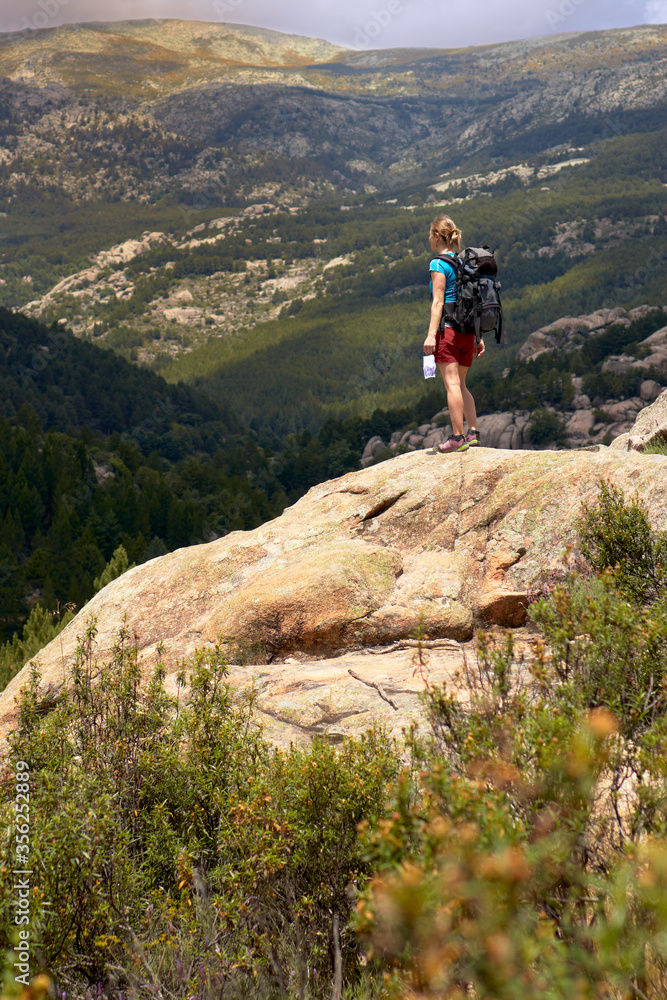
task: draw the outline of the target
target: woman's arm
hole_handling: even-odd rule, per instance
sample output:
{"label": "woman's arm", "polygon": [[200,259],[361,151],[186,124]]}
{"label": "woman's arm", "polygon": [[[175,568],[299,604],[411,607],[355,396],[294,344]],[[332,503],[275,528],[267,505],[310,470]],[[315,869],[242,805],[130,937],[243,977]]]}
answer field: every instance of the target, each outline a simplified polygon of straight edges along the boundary
{"label": "woman's arm", "polygon": [[431,271],[432,289],[432,299],[430,321],[428,332],[424,344],[424,353],[428,355],[435,353],[436,335],[442,316],[444,305],[446,286],[446,278],[445,274],[439,271]]}

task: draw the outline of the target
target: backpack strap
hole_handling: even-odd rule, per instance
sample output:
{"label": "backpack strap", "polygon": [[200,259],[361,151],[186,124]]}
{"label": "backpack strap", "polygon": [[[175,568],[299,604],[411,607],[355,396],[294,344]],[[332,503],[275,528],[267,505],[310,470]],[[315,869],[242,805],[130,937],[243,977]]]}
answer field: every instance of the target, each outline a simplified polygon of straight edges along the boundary
{"label": "backpack strap", "polygon": [[454,266],[456,271],[458,272],[458,266],[462,266],[463,262],[459,256],[453,253],[448,253],[444,254],[436,255],[430,259],[438,259],[444,262],[449,263]]}
{"label": "backpack strap", "polygon": [[478,346],[482,338],[481,327],[482,298],[478,287],[473,285],[473,292],[475,300],[475,305],[473,311],[473,318],[475,330],[475,340],[476,346]]}
{"label": "backpack strap", "polygon": [[500,294],[501,283],[497,281],[494,281],[494,287],[498,304],[498,314],[497,323],[495,331],[495,339],[498,344],[502,346],[506,346],[502,343],[503,327],[503,312]]}
{"label": "backpack strap", "polygon": [[449,264],[453,267],[456,277],[456,285],[457,299],[458,297],[458,287],[460,283],[463,264],[463,261],[456,254],[440,254],[430,259],[437,259]]}
{"label": "backpack strap", "polygon": [[498,344],[501,344],[502,339],[503,327],[503,317],[502,308],[499,310],[498,323],[495,335],[495,339]]}
{"label": "backpack strap", "polygon": [[445,319],[456,328],[456,321],[455,316],[456,304],[459,298],[459,292],[460,288],[463,263],[460,257],[452,253],[434,255],[431,259],[437,259],[449,264],[453,267],[456,278],[455,294],[456,298],[455,302],[443,302],[443,311],[437,331],[442,332],[446,324]]}

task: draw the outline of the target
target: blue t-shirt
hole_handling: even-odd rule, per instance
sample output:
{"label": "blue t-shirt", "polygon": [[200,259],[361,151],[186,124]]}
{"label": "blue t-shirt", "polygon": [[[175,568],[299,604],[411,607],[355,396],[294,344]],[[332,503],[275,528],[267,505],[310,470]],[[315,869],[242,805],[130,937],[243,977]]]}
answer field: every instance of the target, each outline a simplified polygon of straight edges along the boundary
{"label": "blue t-shirt", "polygon": [[[453,265],[438,258],[435,258],[430,261],[429,272],[436,271],[444,274],[446,279],[445,302],[456,303],[456,272]],[[430,281],[430,291],[432,295],[432,281]]]}

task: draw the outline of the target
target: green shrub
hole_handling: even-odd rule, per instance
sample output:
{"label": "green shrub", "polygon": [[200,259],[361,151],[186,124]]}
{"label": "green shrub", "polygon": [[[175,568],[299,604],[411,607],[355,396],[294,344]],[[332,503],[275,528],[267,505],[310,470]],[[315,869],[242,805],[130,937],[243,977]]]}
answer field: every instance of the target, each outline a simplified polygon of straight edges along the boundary
{"label": "green shrub", "polygon": [[[20,759],[30,766],[32,857],[36,858],[32,926],[37,953],[60,989],[79,996],[89,983],[118,995],[151,996],[155,986],[177,997],[264,996],[328,995],[335,960],[351,986],[359,978],[355,935],[347,928],[355,885],[364,885],[370,869],[357,839],[357,825],[364,820],[375,826],[383,811],[386,786],[401,767],[393,745],[378,731],[336,747],[317,740],[307,749],[275,750],[265,743],[252,717],[251,703],[234,704],[225,681],[226,667],[220,648],[196,654],[189,675],[179,672],[177,698],[166,695],[161,662],[142,685],[138,657],[126,629],[121,629],[110,663],[98,663],[95,651],[95,625],[89,624],[67,687],[43,693],[36,668],[21,698],[17,728],[10,738],[10,766]],[[1,803],[2,865],[13,865],[12,766],[4,774]],[[5,879],[0,887],[0,948],[8,948],[12,909],[12,885]]]}
{"label": "green shrub", "polygon": [[121,545],[115,549],[110,560],[100,575],[94,581],[94,587],[96,593],[105,587],[108,583],[117,578],[132,567],[130,566],[125,548]]}
{"label": "green shrub", "polygon": [[[642,505],[602,482],[597,499],[584,511],[580,524],[583,545],[600,575],[568,578],[529,610],[541,633],[527,658],[517,654],[511,633],[502,642],[480,635],[476,663],[464,653],[464,698],[434,684],[425,695],[433,732],[430,742],[411,739],[415,770],[403,779],[377,830],[367,829],[367,849],[380,871],[357,905],[355,928],[366,938],[367,954],[377,968],[393,968],[398,995],[461,1000],[471,994],[483,1000],[550,998],[637,997],[658,1000],[667,991],[667,787],[667,602],[664,596],[642,606],[636,597],[654,596],[636,586],[636,578],[650,556],[657,564],[662,536],[652,532]],[[620,556],[624,572],[609,567]]]}
{"label": "green shrub", "polygon": [[583,510],[580,520],[581,550],[597,573],[609,569],[613,571],[615,584],[630,599],[640,602],[653,601],[663,595],[667,586],[667,532],[654,532],[650,524],[646,507],[637,496],[627,501],[622,490],[609,482],[600,481],[597,500]]}
{"label": "green shrub", "polygon": [[664,437],[654,439],[651,443],[645,446],[642,450],[642,454],[649,455],[655,454],[662,455],[667,455],[667,441]]}
{"label": "green shrub", "polygon": [[[136,652],[122,628],[109,663],[96,660],[94,621],[85,632],[67,688],[42,689],[35,669],[24,692],[0,789],[0,866],[14,868],[12,764],[24,760],[30,768],[35,953],[61,993],[105,992],[115,1000],[154,996],[213,998],[382,997],[394,991],[444,1000],[629,997],[657,1000],[667,991],[667,600],[630,586],[663,537],[651,532],[644,507],[603,483],[579,524],[598,574],[569,577],[529,610],[540,634],[525,657],[510,634],[501,641],[480,634],[475,660],[463,649],[462,696],[432,683],[424,694],[432,729],[427,738],[411,730],[401,751],[379,731],[334,746],[323,739],[281,751],[264,742],[253,718],[252,699],[236,704],[226,684],[226,665],[220,647],[201,652],[177,676],[177,695],[167,696],[161,661],[143,685]],[[10,879],[0,880],[0,949],[10,949],[13,899]],[[609,563],[630,542],[624,574]],[[604,532],[586,541],[606,511]],[[367,971],[361,974],[359,951],[364,940]]]}
{"label": "green shrub", "polygon": [[16,634],[11,641],[0,646],[0,691],[4,689],[9,682],[23,667],[26,663],[59,634],[74,616],[74,610],[69,606],[56,613],[51,612],[40,605],[34,605],[21,633],[21,638]]}
{"label": "green shrub", "polygon": [[538,448],[552,442],[562,444],[565,439],[565,425],[563,419],[557,414],[545,408],[540,408],[531,415],[528,423],[529,441]]}
{"label": "green shrub", "polygon": [[620,595],[613,586],[613,576],[607,575],[592,581],[570,580],[556,588],[550,599],[540,601],[531,608],[530,617],[540,628],[550,646],[553,669],[560,684],[573,684],[589,708],[605,706],[617,716],[624,736],[633,739],[663,718],[667,709],[667,601],[658,602],[648,611]]}
{"label": "green shrub", "polygon": [[[667,924],[667,852],[663,844],[648,843],[633,858],[621,860],[605,878],[578,871],[574,878],[567,850],[576,843],[569,833],[545,833],[546,824],[536,825],[525,845],[482,849],[477,842],[477,829],[471,824],[452,824],[441,818],[433,821],[430,834],[437,845],[431,862],[407,863],[375,880],[370,893],[360,905],[356,926],[366,937],[369,958],[393,969],[397,996],[457,1000],[472,996],[484,1000],[584,1000],[595,997],[662,997],[666,988],[664,935]],[[593,776],[581,757],[582,774]],[[558,900],[558,919],[550,901]]]}
{"label": "green shrub", "polygon": [[[545,644],[538,640],[528,663],[515,655],[511,635],[505,645],[495,646],[481,636],[477,665],[466,664],[464,674],[470,697],[463,700],[436,686],[427,692],[434,733],[431,744],[412,742],[419,773],[404,781],[379,828],[367,832],[368,851],[380,870],[357,906],[355,928],[366,939],[367,957],[380,969],[392,968],[399,995],[461,1000],[471,994],[483,1000],[624,996],[662,997],[667,986],[665,936],[667,929],[667,847],[664,841],[667,812],[663,776],[666,727],[661,716],[649,730],[626,742],[614,715],[603,707],[587,712],[585,695],[574,679],[565,680],[554,671]],[[642,782],[629,785],[628,764],[634,761]]]}
{"label": "green shrub", "polygon": [[126,327],[116,327],[108,331],[106,338],[106,344],[110,347],[117,349],[126,349],[143,346],[145,338],[144,333],[138,330]]}

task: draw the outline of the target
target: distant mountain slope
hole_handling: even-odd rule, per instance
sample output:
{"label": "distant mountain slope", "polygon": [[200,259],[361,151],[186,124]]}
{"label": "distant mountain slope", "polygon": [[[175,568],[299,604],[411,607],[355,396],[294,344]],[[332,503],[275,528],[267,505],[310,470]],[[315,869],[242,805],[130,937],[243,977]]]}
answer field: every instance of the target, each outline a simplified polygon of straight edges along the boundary
{"label": "distant mountain slope", "polygon": [[[460,50],[392,50],[388,52],[342,50],[329,43],[242,26],[181,21],[141,21],[68,26],[0,35],[0,119],[5,139],[1,157],[8,176],[2,192],[19,201],[24,190],[80,200],[137,200],[148,205],[165,198],[186,201],[194,190],[207,205],[251,196],[264,166],[266,179],[296,185],[281,159],[295,160],[310,196],[437,179],[438,170],[460,168],[462,158],[494,158],[540,153],[560,144],[575,145],[662,126],[667,98],[667,28],[660,26],[566,35]],[[233,174],[247,174],[250,184],[230,183]]]}
{"label": "distant mountain slope", "polygon": [[[468,243],[492,243],[501,263],[509,346],[562,315],[667,302],[665,130],[667,28],[660,26],[563,35],[461,50],[358,51],[242,26],[180,21],[143,21],[81,25],[0,37],[0,42],[0,293],[0,305],[25,308],[48,324],[63,318],[79,337],[105,342],[130,360],[153,366],[173,380],[192,379],[263,432],[316,431],[324,420],[412,404],[420,390],[413,371],[425,309],[426,234],[431,217],[443,208],[455,216]],[[504,368],[503,356],[489,352],[488,365]]]}
{"label": "distant mountain slope", "polygon": [[93,89],[108,95],[113,94],[133,100],[139,97],[153,99],[160,93],[169,92],[198,80],[216,79],[240,66],[293,68],[338,58],[343,54],[340,47],[325,41],[250,26],[171,19],[150,19],[133,21],[81,23],[18,33],[0,33],[0,73],[13,78],[19,76],[39,86],[56,81],[78,93]]}
{"label": "distant mountain slope", "polygon": [[[313,338],[315,314],[286,321],[294,339],[266,343],[256,357],[237,358],[214,378],[197,380],[207,395],[182,385],[167,385],[162,379],[56,327],[47,327],[0,309],[0,400],[0,639],[13,636],[37,600],[50,609],[70,602],[79,607],[94,593],[94,582],[122,543],[130,562],[143,562],[168,550],[198,543],[270,520],[316,484],[356,468],[366,442],[405,439],[398,451],[422,442],[426,428],[445,401],[442,387],[425,386],[415,370],[420,351],[417,327],[401,348],[368,338],[369,310],[346,311],[320,319],[321,339]],[[561,340],[567,334],[566,350],[512,363],[499,377],[476,365],[470,379],[484,417],[501,409],[510,419],[500,429],[491,421],[503,448],[515,410],[521,411],[521,428],[528,427],[532,447],[553,447],[552,431],[561,432],[566,418],[577,447],[610,434],[667,381],[667,353],[663,333],[642,344],[648,334],[664,323],[664,312],[643,307],[623,317],[621,309],[597,318],[607,327],[586,339],[578,334],[595,325],[596,317],[558,322],[552,329]],[[287,435],[287,431],[308,423],[322,402],[326,412],[355,412],[353,393],[375,410],[340,421],[327,419],[316,434]],[[409,301],[376,307],[379,332],[411,322]],[[364,368],[331,369],[332,345],[358,365],[355,341],[366,346]],[[255,426],[248,433],[219,400],[242,401]],[[394,368],[409,372],[397,398],[413,404],[380,409],[396,386]],[[527,343],[542,350],[550,330],[536,333]],[[255,414],[247,403],[254,395],[261,402]],[[0,648],[0,676],[6,656]],[[373,458],[390,457],[374,449]]]}
{"label": "distant mountain slope", "polygon": [[[68,88],[72,96],[121,101],[128,109],[143,101],[143,110],[177,133],[217,144],[240,143],[302,157],[319,151],[323,141],[360,152],[365,138],[371,159],[383,168],[405,156],[413,163],[455,141],[458,153],[490,148],[502,132],[505,139],[548,127],[568,142],[564,126],[571,122],[610,116],[606,130],[628,131],[621,118],[624,112],[654,110],[667,100],[665,69],[667,30],[663,25],[563,35],[463,50],[395,50],[375,52],[344,50],[325,42],[243,26],[181,21],[143,21],[68,26],[0,36],[0,74],[35,87],[57,84]],[[301,145],[290,144],[297,134]]]}
{"label": "distant mountain slope", "polygon": [[[286,432],[318,429],[329,416],[340,418],[413,403],[421,392],[420,353],[428,307],[426,237],[430,220],[438,209],[433,192],[446,186],[466,242],[493,244],[500,262],[508,346],[516,348],[531,331],[563,315],[667,301],[667,260],[663,251],[667,228],[667,193],[663,179],[664,131],[607,140],[578,152],[569,148],[530,158],[511,168],[481,172],[463,181],[454,176],[426,188],[418,186],[399,201],[371,195],[344,210],[335,202],[294,208],[269,201],[215,217],[178,235],[157,231],[97,253],[86,265],[28,304],[30,314],[52,321],[67,315],[77,335],[107,343],[129,358],[158,367],[170,381],[187,380],[228,405],[275,446]],[[499,372],[508,362],[493,343],[483,363]]]}

